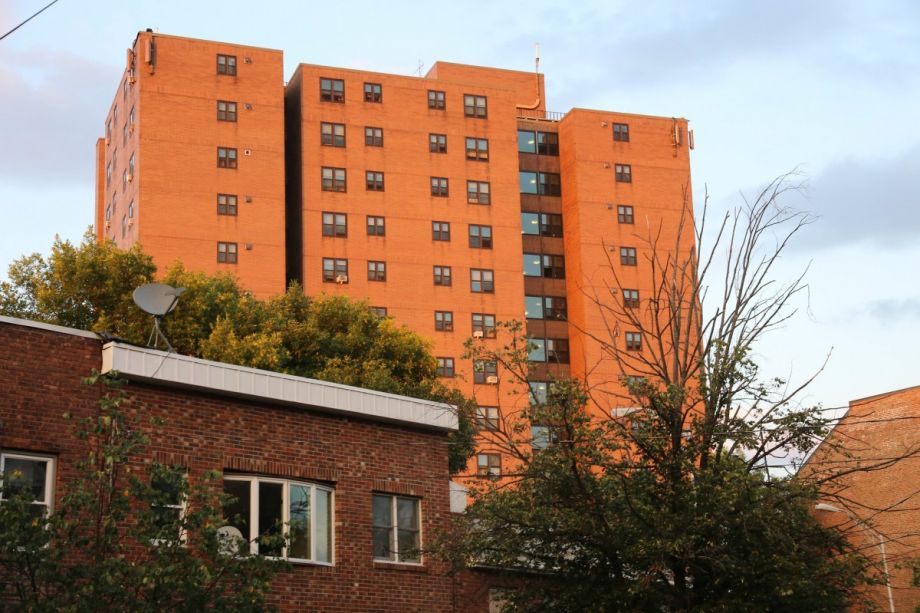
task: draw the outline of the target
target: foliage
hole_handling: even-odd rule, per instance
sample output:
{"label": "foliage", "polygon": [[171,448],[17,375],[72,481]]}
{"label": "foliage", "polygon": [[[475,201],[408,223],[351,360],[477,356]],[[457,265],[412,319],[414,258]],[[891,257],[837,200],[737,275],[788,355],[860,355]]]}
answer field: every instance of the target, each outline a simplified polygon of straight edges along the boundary
{"label": "foliage", "polygon": [[[249,553],[247,543],[231,555],[216,531],[222,524],[222,496],[214,483],[219,474],[189,475],[166,466],[154,465],[140,472],[132,462],[148,442],[142,428],[128,418],[118,380],[93,375],[86,383],[103,385],[106,390],[94,415],[75,421],[74,435],[86,443],[86,455],[78,462],[76,477],[70,481],[58,508],[49,516],[35,516],[28,492],[16,491],[16,475],[6,475],[0,514],[0,589],[6,600],[6,610],[41,611],[191,611],[214,610],[257,611],[266,610],[265,593],[282,562]],[[182,497],[188,502],[185,514],[170,513],[164,506]]]}
{"label": "foliage", "polygon": [[[790,239],[811,221],[808,216],[781,206],[780,198],[791,187],[786,176],[771,183],[754,201],[726,214],[714,230],[715,242],[704,250],[706,206],[697,225],[688,202],[676,227],[648,228],[646,266],[652,282],[638,306],[624,299],[623,287],[634,287],[634,278],[620,280],[617,263],[611,260],[606,278],[582,290],[606,324],[606,337],[595,330],[578,330],[587,343],[594,343],[619,371],[619,386],[593,385],[590,365],[585,382],[562,379],[551,382],[545,404],[532,399],[489,433],[489,445],[503,453],[513,468],[501,480],[479,483],[466,516],[440,546],[457,565],[508,569],[531,576],[511,598],[514,610],[839,611],[862,600],[865,586],[881,577],[878,567],[836,530],[821,527],[809,513],[829,482],[776,477],[767,464],[777,456],[802,457],[834,424],[819,407],[800,406],[795,396],[804,386],[762,378],[753,356],[757,341],[794,314],[794,298],[804,290],[801,276],[783,285],[772,279],[774,265]],[[525,382],[530,378],[529,347],[520,323],[503,326],[504,345],[471,340],[467,357],[497,361],[503,380]],[[642,351],[625,348],[620,330],[641,332]],[[532,426],[542,429],[545,450]]]}
{"label": "foliage", "polygon": [[[462,470],[474,447],[474,400],[442,384],[436,375],[436,363],[427,341],[389,318],[381,318],[371,313],[366,302],[339,296],[306,297],[300,287],[294,284],[282,295],[260,301],[243,289],[232,275],[223,274],[210,275],[189,271],[177,263],[164,273],[162,282],[187,289],[173,312],[166,317],[162,328],[177,352],[203,358],[448,403],[457,406],[461,429],[449,437],[450,472]],[[98,243],[89,231],[79,246],[57,239],[47,260],[36,254],[19,259],[10,266],[9,281],[0,284],[0,314],[108,333],[134,343],[146,343],[151,327],[150,317],[133,305],[132,292],[137,286],[154,280],[156,270],[151,259],[137,246],[122,252],[112,242]]]}

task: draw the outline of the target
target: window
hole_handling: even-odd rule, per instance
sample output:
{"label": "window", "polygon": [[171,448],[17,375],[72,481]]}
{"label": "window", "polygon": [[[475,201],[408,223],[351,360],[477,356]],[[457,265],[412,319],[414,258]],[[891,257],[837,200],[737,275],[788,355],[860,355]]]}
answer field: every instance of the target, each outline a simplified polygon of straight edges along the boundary
{"label": "window", "polygon": [[559,155],[558,134],[550,132],[537,132],[537,153],[541,155],[557,156]]}
{"label": "window", "polygon": [[131,220],[134,216],[134,205],[133,201],[131,202],[130,202],[127,208],[127,217]]}
{"label": "window", "polygon": [[525,296],[525,317],[531,319],[554,319],[563,320],[567,319],[567,306],[566,299],[562,297],[548,296]]}
{"label": "window", "polygon": [[233,264],[237,263],[237,243],[223,242],[217,242],[217,263],[224,263]]}
{"label": "window", "polygon": [[[315,484],[277,479],[226,475],[224,479],[224,493],[232,498],[224,507],[223,512],[228,525],[236,529],[244,542],[248,540],[251,553],[329,564],[333,562],[334,543],[333,538],[333,489]],[[287,544],[276,543],[266,544],[258,542],[260,536],[280,534],[288,536]]]}
{"label": "window", "polygon": [[233,169],[237,168],[237,149],[235,148],[218,147],[217,152],[217,164],[218,168],[226,168]]}
{"label": "window", "polygon": [[429,133],[429,151],[433,153],[447,153],[447,137],[443,134]]}
{"label": "window", "polygon": [[637,266],[637,255],[636,248],[628,247],[620,247],[620,259],[621,265],[628,266]]}
{"label": "window", "polygon": [[497,477],[501,476],[501,455],[494,453],[477,454],[477,476]]}
{"label": "window", "polygon": [[483,96],[464,94],[464,113],[466,117],[487,118],[487,98]]}
{"label": "window", "polygon": [[445,110],[446,107],[445,102],[445,91],[428,90],[428,109]]}
{"label": "window", "polygon": [[529,383],[531,404],[544,404],[547,402],[548,384],[544,381],[531,381]]}
{"label": "window", "polygon": [[455,365],[454,358],[450,357],[436,357],[437,363],[436,375],[440,377],[455,377]]}
{"label": "window", "polygon": [[323,258],[323,282],[333,282],[341,284],[348,283],[348,260],[337,258]]}
{"label": "window", "polygon": [[112,131],[112,120],[107,120],[105,125],[106,143],[107,144],[111,143]]}
{"label": "window", "polygon": [[486,139],[471,137],[466,137],[466,158],[469,160],[475,160],[486,161],[489,159],[488,140]]}
{"label": "window", "polygon": [[434,285],[439,286],[451,286],[452,282],[451,271],[451,266],[433,266],[433,277]]}
{"label": "window", "polygon": [[435,331],[453,331],[453,313],[450,311],[435,311]]}
{"label": "window", "polygon": [[561,279],[565,278],[565,261],[564,256],[543,254],[531,254],[525,253],[524,258],[523,267],[525,276],[532,276]]}
{"label": "window", "polygon": [[626,205],[618,205],[617,209],[617,213],[618,223],[623,224],[634,224],[634,211],[632,206]]}
{"label": "window", "polygon": [[382,216],[374,216],[368,215],[366,219],[367,235],[374,236],[385,236],[385,218]]}
{"label": "window", "polygon": [[436,222],[432,222],[432,239],[436,241],[450,241],[450,224],[447,222],[434,221]]}
{"label": "window", "polygon": [[237,122],[237,103],[233,101],[229,101],[217,100],[217,119],[220,121]]}
{"label": "window", "polygon": [[[152,467],[151,488],[154,492],[155,498],[151,506],[153,521],[158,536],[170,540],[177,538],[184,538],[180,522],[185,511],[185,498],[183,494],[182,482],[186,477],[185,470],[180,468],[173,468],[156,464]],[[179,532],[175,532],[178,528]]]}
{"label": "window", "polygon": [[536,452],[544,450],[557,442],[558,438],[557,431],[549,426],[533,424],[531,427],[531,446],[533,451]]}
{"label": "window", "polygon": [[642,349],[641,332],[626,332],[625,336],[626,350],[629,351],[638,351]]}
{"label": "window", "polygon": [[552,237],[560,237],[563,235],[562,228],[562,218],[561,214],[543,213],[521,212],[522,233],[529,235],[538,235]]}
{"label": "window", "polygon": [[135,172],[135,155],[136,154],[132,153],[129,159],[128,168],[128,180],[129,182],[133,180],[133,176]]}
{"label": "window", "polygon": [[470,269],[470,286],[471,292],[482,293],[489,293],[494,292],[494,274],[492,270],[488,269]]}
{"label": "window", "polygon": [[48,517],[52,508],[53,500],[53,487],[55,479],[54,470],[54,461],[52,457],[29,454],[3,453],[0,457],[0,473],[3,477],[3,488],[0,492],[0,500],[21,494],[31,499],[30,513],[36,518]]}
{"label": "window", "polygon": [[492,249],[492,227],[487,225],[479,225],[469,224],[469,247],[473,248],[488,249]]}
{"label": "window", "polygon": [[367,277],[369,281],[386,281],[386,263],[382,261],[368,261],[367,266]]}
{"label": "window", "polygon": [[321,78],[320,81],[320,99],[323,101],[338,103],[344,103],[344,81],[339,79]]}
{"label": "window", "polygon": [[528,341],[529,348],[528,353],[528,360],[535,362],[546,362],[546,343],[544,338],[529,338]]}
{"label": "window", "polygon": [[629,142],[629,128],[628,124],[618,123],[613,123],[613,140],[623,142]]}
{"label": "window", "polygon": [[231,194],[217,194],[217,211],[218,215],[226,215],[237,216],[237,201],[238,203],[237,195]]}
{"label": "window", "polygon": [[639,308],[639,291],[634,289],[623,289],[622,292],[623,306],[626,308]]}
{"label": "window", "polygon": [[346,170],[342,168],[322,167],[321,171],[322,181],[322,191],[345,192],[347,187],[346,180]]}
{"label": "window", "polygon": [[382,85],[378,83],[364,83],[364,102],[382,103]]}
{"label": "window", "polygon": [[369,310],[371,314],[379,318],[383,318],[387,317],[388,313],[386,307],[370,306]]}
{"label": "window", "polygon": [[384,173],[376,171],[366,171],[366,189],[369,191],[384,191]]}
{"label": "window", "polygon": [[373,556],[375,560],[405,563],[421,563],[420,542],[420,499],[374,493],[372,503]]}
{"label": "window", "polygon": [[235,76],[237,73],[236,66],[237,68],[237,56],[217,54],[217,74],[224,75]]}
{"label": "window", "polygon": [[343,213],[329,212],[322,212],[322,235],[333,237],[347,237],[347,215]]}
{"label": "window", "polygon": [[569,344],[567,339],[558,339],[546,338],[546,358],[547,362],[562,364],[569,364]]}
{"label": "window", "polygon": [[127,121],[123,126],[123,145],[127,146],[128,132],[128,126]]}
{"label": "window", "polygon": [[106,186],[107,186],[111,183],[112,171],[112,161],[107,162],[106,171]]}
{"label": "window", "polygon": [[558,145],[558,134],[549,132],[538,132],[527,130],[518,130],[518,151],[522,153],[530,153],[544,155],[558,156],[559,152]]}
{"label": "window", "polygon": [[476,419],[477,425],[481,428],[494,430],[499,428],[499,408],[494,406],[478,406],[476,412]]}
{"label": "window", "polygon": [[554,196],[561,196],[561,188],[560,175],[557,173],[548,173],[525,171],[520,171],[519,175],[520,179],[520,192],[523,194],[530,194]]}
{"label": "window", "polygon": [[321,145],[335,147],[346,147],[345,132],[345,124],[321,122]]}
{"label": "window", "polygon": [[624,182],[631,183],[631,166],[626,164],[615,164],[615,180],[618,182]]}
{"label": "window", "polygon": [[473,336],[478,336],[486,338],[496,338],[496,320],[494,314],[478,313],[472,313],[472,328]]}
{"label": "window", "polygon": [[431,177],[431,195],[437,197],[446,197],[449,195],[448,184],[448,179],[443,177]]}
{"label": "window", "polygon": [[383,129],[378,127],[365,127],[365,146],[383,147]]}
{"label": "window", "polygon": [[467,183],[468,199],[468,203],[475,204],[490,205],[490,183],[481,181],[472,181],[468,180]]}
{"label": "window", "polygon": [[490,360],[473,360],[474,379],[474,383],[483,384],[498,384],[497,369],[497,362]]}
{"label": "window", "polygon": [[126,167],[123,171],[123,178],[122,187],[123,191],[126,190],[127,185],[128,181],[128,171]]}

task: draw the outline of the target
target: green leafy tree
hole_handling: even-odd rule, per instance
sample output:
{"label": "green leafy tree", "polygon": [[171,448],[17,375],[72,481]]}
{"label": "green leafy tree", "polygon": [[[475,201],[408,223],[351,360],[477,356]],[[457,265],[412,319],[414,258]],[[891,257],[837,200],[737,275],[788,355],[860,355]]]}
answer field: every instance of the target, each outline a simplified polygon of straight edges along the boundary
{"label": "green leafy tree", "polygon": [[[262,301],[241,287],[234,276],[227,274],[210,275],[187,270],[178,262],[166,271],[161,282],[187,289],[175,309],[164,321],[164,330],[177,353],[448,403],[458,407],[459,430],[449,436],[449,469],[453,474],[462,470],[475,446],[474,400],[439,382],[429,342],[390,318],[381,318],[371,313],[366,302],[345,297],[306,297],[300,287],[293,284],[284,294]],[[157,272],[151,258],[137,245],[125,252],[109,241],[101,243],[88,231],[79,245],[56,239],[47,259],[36,253],[19,259],[10,266],[7,281],[0,283],[0,314],[90,330],[142,344],[148,340],[152,320],[132,302],[133,289],[154,280]]]}
{"label": "green leafy tree", "polygon": [[[75,421],[74,435],[86,444],[86,451],[55,512],[47,516],[35,513],[30,490],[21,486],[21,476],[13,473],[4,474],[0,515],[0,595],[6,611],[201,611],[205,610],[262,611],[270,608],[265,599],[272,578],[284,563],[250,553],[248,544],[222,541],[217,529],[223,524],[219,474],[188,475],[170,467],[154,465],[145,471],[135,462],[148,442],[144,426],[129,419],[119,381],[108,377],[92,376],[86,382],[104,389],[96,414]],[[181,500],[187,501],[183,514],[168,506]]]}
{"label": "green leafy tree", "polygon": [[[803,386],[762,378],[752,357],[757,341],[792,315],[796,296],[804,290],[801,276],[784,285],[773,280],[774,266],[788,243],[811,219],[779,202],[791,183],[782,176],[746,205],[728,213],[710,235],[706,230],[706,206],[697,226],[687,205],[677,228],[649,229],[646,266],[653,282],[638,306],[625,296],[614,261],[606,278],[584,292],[605,321],[609,337],[579,330],[619,367],[621,391],[566,379],[551,382],[545,403],[531,397],[490,432],[489,444],[509,458],[510,472],[500,480],[480,483],[465,517],[442,543],[443,552],[458,565],[505,569],[531,577],[509,596],[510,610],[608,611],[842,611],[862,601],[866,585],[882,579],[879,562],[853,546],[841,532],[820,526],[812,516],[815,503],[833,483],[833,474],[816,481],[777,476],[768,467],[778,457],[801,457],[827,434],[834,421],[819,407],[803,406],[795,398]],[[528,342],[519,323],[504,326],[505,343],[498,349],[473,339],[467,357],[497,361],[502,378],[521,386],[529,379]],[[641,352],[624,346],[620,329],[639,331],[643,344]],[[716,237],[709,249],[701,248],[710,236]],[[660,243],[662,236],[674,237],[673,244]]]}

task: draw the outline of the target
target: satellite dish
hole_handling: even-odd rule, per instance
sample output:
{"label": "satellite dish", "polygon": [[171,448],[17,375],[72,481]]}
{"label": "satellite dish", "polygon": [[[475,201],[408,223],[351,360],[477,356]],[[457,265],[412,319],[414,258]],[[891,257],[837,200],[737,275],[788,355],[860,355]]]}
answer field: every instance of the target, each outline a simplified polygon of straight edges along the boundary
{"label": "satellite dish", "polygon": [[154,325],[148,340],[148,346],[156,348],[161,338],[170,352],[175,351],[163,333],[160,326],[163,317],[174,309],[181,295],[185,292],[185,288],[175,288],[167,284],[151,283],[136,288],[133,293],[133,299],[139,308],[154,316]]}
{"label": "satellite dish", "polygon": [[241,544],[245,542],[242,532],[237,528],[231,525],[225,525],[217,529],[218,549],[220,554],[229,556],[238,554]]}
{"label": "satellite dish", "polygon": [[141,309],[150,314],[156,316],[162,316],[167,314],[173,310],[178,301],[179,296],[185,292],[185,288],[175,288],[167,284],[153,283],[140,286],[133,291],[133,300]]}

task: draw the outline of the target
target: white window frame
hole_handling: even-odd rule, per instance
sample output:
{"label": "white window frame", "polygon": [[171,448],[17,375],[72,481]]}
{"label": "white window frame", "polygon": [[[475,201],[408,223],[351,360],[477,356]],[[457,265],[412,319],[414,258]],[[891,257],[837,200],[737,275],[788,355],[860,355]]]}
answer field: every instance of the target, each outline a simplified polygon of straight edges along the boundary
{"label": "white window frame", "polygon": [[[31,502],[31,504],[45,507],[45,517],[49,516],[53,510],[54,496],[54,488],[56,468],[56,460],[53,456],[23,452],[2,452],[0,455],[0,475],[6,471],[6,463],[8,458],[30,461],[43,462],[46,464],[44,491],[44,500],[36,500]],[[2,502],[2,491],[0,491],[0,502]]]}
{"label": "white window frame", "polygon": [[[310,488],[310,548],[311,558],[289,557],[287,544],[282,549],[281,558],[290,562],[329,566],[335,566],[335,489],[311,482],[245,475],[229,475],[225,474],[222,481],[248,482],[250,487],[249,526],[250,535],[242,535],[248,541],[251,554],[259,555],[257,542],[259,509],[258,483],[270,483],[282,485],[282,528],[285,535],[289,534],[290,516],[290,485]],[[330,530],[328,562],[317,560],[316,551],[317,541],[314,530],[316,514],[316,493],[318,489],[329,493],[329,514]]]}
{"label": "white window frame", "polygon": [[[375,496],[390,498],[391,520],[389,529],[392,559],[373,556],[374,563],[384,563],[420,566],[424,565],[423,546],[423,523],[421,498],[383,492],[372,492],[372,501]],[[397,503],[399,499],[412,501],[417,507],[418,525],[418,560],[408,560],[402,559],[399,549]],[[371,525],[373,535],[373,514],[372,510]]]}
{"label": "white window frame", "polygon": [[[179,542],[185,545],[187,541],[187,533],[181,523],[185,519],[187,512],[187,505],[188,501],[186,495],[181,492],[179,494],[179,500],[177,504],[152,504],[150,509],[159,508],[177,509],[179,512],[179,517],[180,525],[178,537],[179,537]],[[188,476],[188,472],[184,469],[179,468],[169,469],[182,473],[182,479],[187,482]],[[156,545],[164,544],[168,541],[157,539],[152,539],[151,544]],[[154,490],[158,491],[155,485],[151,474],[150,488]]]}

